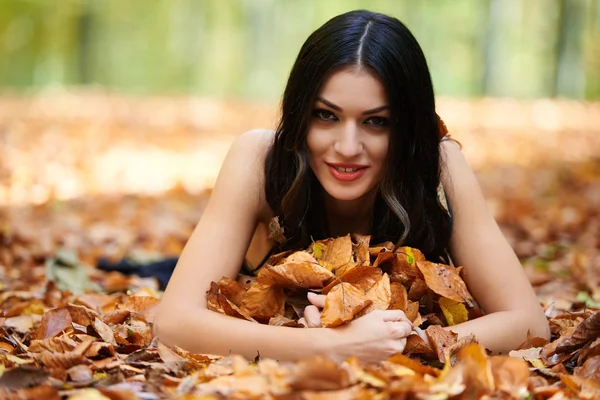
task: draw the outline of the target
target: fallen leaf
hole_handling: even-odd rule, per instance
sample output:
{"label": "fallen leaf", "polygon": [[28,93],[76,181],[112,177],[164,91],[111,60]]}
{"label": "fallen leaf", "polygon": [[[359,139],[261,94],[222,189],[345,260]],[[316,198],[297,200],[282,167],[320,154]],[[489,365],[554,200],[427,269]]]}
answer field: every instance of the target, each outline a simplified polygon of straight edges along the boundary
{"label": "fallen leaf", "polygon": [[358,289],[349,283],[344,282],[337,285],[327,294],[324,307],[321,314],[321,325],[324,327],[333,327],[338,326],[350,321],[361,311],[366,307],[371,304],[371,300],[367,299],[363,291]]}
{"label": "fallen leaf", "polygon": [[364,308],[356,317],[359,317],[368,313],[375,310],[385,310],[389,307],[391,300],[391,290],[389,277],[386,272],[365,294],[366,298],[371,301],[371,304]]}
{"label": "fallen leaf", "polygon": [[334,280],[322,289],[322,294],[327,294],[333,287],[342,282],[346,282],[365,292],[368,290],[380,280],[382,276],[382,271],[378,268],[366,266],[356,266]]}
{"label": "fallen leaf", "polygon": [[285,300],[285,295],[282,288],[277,286],[269,285],[256,281],[244,295],[241,302],[241,309],[245,311],[248,315],[259,321],[268,322],[272,317],[284,314]]}
{"label": "fallen leaf", "polygon": [[389,309],[406,311],[408,304],[408,296],[406,288],[400,283],[396,282],[391,282],[390,286],[391,298]]}
{"label": "fallen leaf", "polygon": [[444,315],[449,326],[456,325],[468,321],[468,312],[464,304],[444,297],[440,297],[438,301],[441,309]]}
{"label": "fallen leaf", "polygon": [[346,235],[338,238],[330,238],[316,242],[316,244],[320,249],[319,253],[320,257],[314,257],[320,265],[330,271],[334,272],[336,270],[349,264],[355,264],[353,254],[353,247],[350,235]]}
{"label": "fallen leaf", "polygon": [[455,301],[465,303],[470,307],[474,307],[474,302],[472,296],[468,291],[465,283],[452,266],[424,261],[418,261],[417,265],[423,274],[427,286],[436,293],[442,296]]}
{"label": "fallen leaf", "polygon": [[281,287],[290,288],[321,288],[334,279],[336,277],[329,270],[319,265],[312,256],[305,252],[298,252],[288,258],[284,263],[273,266],[269,265],[264,266],[259,272],[257,281],[261,283],[270,286],[276,285]]}

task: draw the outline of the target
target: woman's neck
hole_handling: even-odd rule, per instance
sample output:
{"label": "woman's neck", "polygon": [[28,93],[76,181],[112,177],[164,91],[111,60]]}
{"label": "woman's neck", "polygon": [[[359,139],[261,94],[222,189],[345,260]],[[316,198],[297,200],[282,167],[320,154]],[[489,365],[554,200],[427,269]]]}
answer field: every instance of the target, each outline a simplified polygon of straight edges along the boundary
{"label": "woman's neck", "polygon": [[372,215],[375,197],[375,189],[360,198],[348,201],[335,199],[325,193],[324,200],[328,231],[330,236],[335,237],[345,235],[349,233],[370,234],[371,230]]}

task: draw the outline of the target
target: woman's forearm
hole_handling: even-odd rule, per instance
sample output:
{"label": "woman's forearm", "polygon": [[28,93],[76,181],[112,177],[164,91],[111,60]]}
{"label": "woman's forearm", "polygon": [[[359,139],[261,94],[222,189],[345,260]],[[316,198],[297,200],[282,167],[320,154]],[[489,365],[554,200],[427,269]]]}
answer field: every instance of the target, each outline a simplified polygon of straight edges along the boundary
{"label": "woman's forearm", "polygon": [[197,310],[193,312],[181,312],[159,315],[155,321],[154,332],[160,341],[168,345],[176,345],[193,353],[199,353],[220,355],[239,354],[250,360],[254,359],[260,352],[261,357],[271,358],[281,361],[293,361],[311,355],[328,353],[328,343],[333,343],[335,333],[330,329],[305,329],[264,325],[238,319],[220,314],[207,310]]}
{"label": "woman's forearm", "polygon": [[547,321],[544,317],[518,310],[520,311],[504,311],[492,313],[473,320],[445,328],[457,333],[461,337],[474,334],[479,343],[496,354],[500,353],[505,354],[515,349],[527,339],[527,332],[530,331],[532,336],[537,336],[550,339],[550,333]]}

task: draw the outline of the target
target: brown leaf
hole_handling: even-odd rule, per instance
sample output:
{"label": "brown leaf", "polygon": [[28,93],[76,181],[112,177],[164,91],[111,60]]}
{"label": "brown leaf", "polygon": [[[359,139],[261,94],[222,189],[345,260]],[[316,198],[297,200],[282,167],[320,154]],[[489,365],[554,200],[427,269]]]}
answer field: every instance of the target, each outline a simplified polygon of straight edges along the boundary
{"label": "brown leaf", "polygon": [[425,256],[417,249],[409,247],[400,247],[394,250],[395,258],[392,267],[390,278],[392,282],[398,282],[403,284],[406,286],[410,285],[415,279],[423,279],[423,275],[417,267],[416,263],[420,261],[425,261]]}
{"label": "brown leaf", "polygon": [[70,328],[72,320],[69,312],[67,308],[63,307],[50,310],[43,314],[41,324],[38,329],[37,338],[40,339],[46,339],[51,338],[63,331]]}
{"label": "brown leaf", "polygon": [[46,381],[49,376],[48,372],[40,368],[31,366],[23,365],[11,369],[4,372],[0,378],[0,387],[14,389],[30,387],[39,385]]}
{"label": "brown leaf", "polygon": [[414,279],[407,294],[408,300],[412,301],[417,302],[427,293],[428,287],[426,282],[422,279]]}
{"label": "brown leaf", "polygon": [[178,362],[187,361],[187,359],[178,354],[170,348],[162,343],[163,342],[157,341],[157,347],[158,353],[163,362]]}
{"label": "brown leaf", "polygon": [[305,252],[296,252],[286,259],[284,263],[275,266],[267,265],[262,268],[258,275],[258,281],[266,285],[275,285],[287,288],[321,288],[336,277],[327,269],[319,265],[315,259],[309,254]]}
{"label": "brown leaf", "polygon": [[436,377],[440,374],[440,370],[426,365],[421,364],[419,361],[416,361],[402,354],[397,354],[386,360],[388,362],[404,366],[421,375],[430,375]]}
{"label": "brown leaf", "polygon": [[316,242],[313,246],[322,246],[321,254],[315,255],[315,259],[319,262],[319,264],[328,270],[334,272],[336,270],[349,264],[355,264],[352,249],[352,242],[349,234],[341,237],[322,240]]}
{"label": "brown leaf", "polygon": [[36,355],[36,360],[47,368],[68,369],[76,365],[85,364],[89,364],[90,362],[85,356],[73,352],[65,353],[52,353],[48,351],[44,351]]}
{"label": "brown leaf", "polygon": [[468,303],[469,307],[474,307],[474,302],[472,296],[468,291],[465,283],[452,266],[424,261],[420,261],[416,264],[423,274],[428,287],[436,293],[444,297],[460,302]]}
{"label": "brown leaf", "polygon": [[156,312],[160,299],[149,296],[128,296],[125,302],[118,306],[119,309],[137,313],[142,314],[145,318],[147,322],[153,322],[154,316]]}
{"label": "brown leaf", "polygon": [[101,320],[97,318],[96,318],[93,326],[100,338],[106,342],[116,345],[114,334],[111,328]]}
{"label": "brown leaf", "polygon": [[529,368],[527,363],[519,359],[508,356],[495,356],[490,358],[491,368],[496,390],[509,394],[515,398],[522,398],[528,396],[528,386]]}
{"label": "brown leaf", "polygon": [[130,311],[126,310],[115,310],[111,312],[102,317],[102,321],[106,323],[107,324],[120,324],[124,322],[130,315]]}
{"label": "brown leaf", "polygon": [[92,325],[95,319],[101,317],[98,313],[86,307],[70,304],[65,307],[68,311],[70,315],[73,322],[78,324],[84,326]]}
{"label": "brown leaf", "polygon": [[51,352],[62,353],[68,352],[72,350],[76,347],[77,343],[73,340],[65,336],[61,337],[56,337],[40,340],[36,339],[32,340],[30,345],[27,351],[34,353],[38,353],[47,350]]}
{"label": "brown leaf", "polygon": [[358,289],[349,283],[344,282],[335,286],[327,295],[325,301],[325,305],[321,314],[321,325],[324,327],[333,327],[341,325],[353,319],[355,315],[371,304],[371,300],[367,299],[363,291]]}
{"label": "brown leaf", "polygon": [[494,376],[491,368],[491,364],[485,352],[484,348],[477,344],[470,344],[460,350],[458,355],[459,359],[459,363],[464,369],[465,381],[474,393],[477,393],[477,398],[480,398],[482,395],[492,393],[495,388]]}
{"label": "brown leaf", "polygon": [[420,320],[419,307],[419,303],[417,302],[408,301],[407,307],[406,308],[405,313],[407,317],[415,326],[419,326],[421,324],[416,321]]}
{"label": "brown leaf", "polygon": [[391,282],[390,287],[391,294],[391,298],[390,305],[388,309],[395,310],[399,310],[406,311],[408,304],[408,296],[406,288],[401,284],[397,282]]}
{"label": "brown leaf", "polygon": [[269,228],[269,234],[268,238],[273,240],[279,243],[283,243],[287,240],[286,239],[284,235],[284,229],[281,225],[278,216],[274,216],[269,223],[268,230]]}
{"label": "brown leaf", "polygon": [[391,252],[393,251],[395,246],[394,243],[390,242],[391,241],[386,241],[386,242],[378,244],[374,246],[369,248],[369,250],[371,257],[378,257],[378,255],[382,252]]}
{"label": "brown leaf", "polygon": [[283,288],[262,283],[257,280],[244,295],[241,302],[241,309],[245,311],[248,315],[259,321],[267,322],[271,317],[284,314],[285,298]]}
{"label": "brown leaf", "polygon": [[370,258],[369,245],[371,236],[367,235],[358,235],[352,235],[357,244],[354,246],[354,251],[355,261],[357,266],[370,266]]}
{"label": "brown leaf", "polygon": [[375,310],[385,310],[389,307],[391,300],[391,292],[389,276],[387,274],[383,274],[383,275],[365,294],[367,299],[371,300],[371,304],[363,309],[356,317],[359,317],[368,313]]}
{"label": "brown leaf", "polygon": [[220,293],[217,283],[211,281],[211,285],[209,290],[207,293],[207,305],[210,310],[223,314],[231,316],[242,319],[254,320],[247,312],[242,309],[237,307],[227,299],[224,295]]}
{"label": "brown leaf", "polygon": [[458,339],[458,335],[454,332],[447,330],[442,327],[438,325],[431,325],[424,331],[434,349],[440,362],[445,363],[449,361],[450,354],[448,353],[448,349],[453,345],[457,343]]}
{"label": "brown leaf", "polygon": [[356,266],[334,280],[322,289],[321,294],[327,294],[333,287],[342,282],[346,282],[351,284],[356,287],[356,288],[365,292],[378,282],[382,278],[382,273],[381,269],[367,266]]}
{"label": "brown leaf", "polygon": [[575,368],[574,374],[583,377],[583,378],[595,380],[600,382],[600,355],[596,355],[587,359],[584,364],[580,367]]}
{"label": "brown leaf", "polygon": [[574,332],[557,346],[556,351],[558,353],[567,353],[581,347],[587,343],[600,337],[600,311],[597,311],[592,315],[580,324],[577,327]]}
{"label": "brown leaf", "polygon": [[217,284],[218,284],[221,293],[230,301],[237,306],[240,307],[245,291],[238,281],[232,279],[227,277],[222,277]]}
{"label": "brown leaf", "polygon": [[354,383],[349,375],[347,370],[341,367],[336,363],[325,357],[321,356],[314,356],[297,362],[289,376],[289,386],[294,390],[305,390],[324,391],[344,389],[350,386]]}
{"label": "brown leaf", "polygon": [[413,332],[407,338],[407,342],[403,354],[410,356],[414,354],[420,355],[424,355],[426,357],[437,357],[437,353],[417,334]]}
{"label": "brown leaf", "polygon": [[304,325],[300,324],[295,320],[290,318],[288,318],[282,315],[278,315],[273,317],[269,320],[269,325],[278,326],[296,327],[300,328],[304,328]]}
{"label": "brown leaf", "polygon": [[67,370],[67,373],[71,381],[78,382],[92,381],[92,372],[89,366],[81,364],[72,367]]}

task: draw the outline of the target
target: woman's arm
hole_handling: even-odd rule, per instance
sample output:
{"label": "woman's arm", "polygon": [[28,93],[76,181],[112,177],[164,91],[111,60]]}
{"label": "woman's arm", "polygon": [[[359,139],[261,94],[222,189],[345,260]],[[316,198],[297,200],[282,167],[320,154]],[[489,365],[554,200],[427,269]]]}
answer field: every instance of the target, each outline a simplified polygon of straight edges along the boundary
{"label": "woman's arm", "polygon": [[483,345],[494,352],[506,353],[516,348],[527,339],[527,330],[533,335],[549,339],[550,335],[549,327],[543,311],[537,298],[517,257],[502,233],[487,206],[476,178],[456,143],[445,140],[440,146],[445,163],[442,173],[442,181],[453,210],[454,222],[450,246],[450,250],[454,263],[458,266],[464,266],[465,280],[471,292],[487,315],[477,319],[456,325],[448,328],[463,337],[473,333]]}
{"label": "woman's arm", "polygon": [[263,178],[264,159],[272,140],[272,133],[265,131],[250,131],[237,138],[227,155],[205,211],[184,249],[162,299],[155,321],[154,330],[159,339],[167,344],[179,346],[193,352],[219,354],[237,353],[253,359],[259,350],[261,355],[282,359],[296,359],[305,354],[320,352],[325,332],[259,325],[218,314],[207,309],[206,293],[212,281],[217,281],[224,276],[236,278],[259,219],[267,208],[264,197]]}

